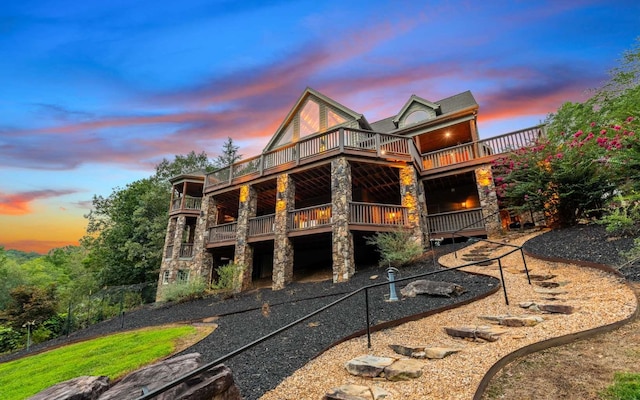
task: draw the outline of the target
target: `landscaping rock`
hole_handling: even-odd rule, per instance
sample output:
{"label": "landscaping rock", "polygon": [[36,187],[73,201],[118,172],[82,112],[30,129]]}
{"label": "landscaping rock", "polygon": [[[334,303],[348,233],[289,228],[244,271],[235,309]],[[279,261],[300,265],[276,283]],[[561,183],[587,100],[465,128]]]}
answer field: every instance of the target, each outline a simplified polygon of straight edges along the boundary
{"label": "landscaping rock", "polygon": [[348,384],[332,389],[324,395],[323,400],[381,400],[389,396],[389,393],[383,389],[375,386],[371,388],[366,386]]}
{"label": "landscaping rock", "polygon": [[460,349],[447,348],[443,347],[429,347],[425,346],[411,347],[401,345],[393,344],[388,346],[397,353],[406,356],[418,359],[441,359],[449,355],[456,353],[460,351]]}
{"label": "landscaping rock", "polygon": [[488,341],[493,342],[498,340],[500,335],[506,333],[506,330],[500,329],[494,327],[488,326],[463,326],[454,328],[446,327],[444,328],[447,334],[454,337],[477,339],[482,339]]}
{"label": "landscaping rock", "polygon": [[523,302],[519,303],[520,307],[532,310],[538,311],[542,311],[550,313],[571,314],[575,311],[575,307],[569,305],[557,304],[537,304],[533,302]]}
{"label": "landscaping rock", "polygon": [[500,325],[511,327],[517,327],[534,326],[545,320],[541,317],[537,316],[517,316],[501,315],[495,316],[485,315],[483,316],[478,316],[478,318],[490,321],[496,323]]}
{"label": "landscaping rock", "polygon": [[364,356],[360,356],[345,363],[345,367],[349,373],[353,375],[372,378],[380,375],[386,367],[392,364],[395,360],[392,358],[372,356],[373,355],[366,355]]}
{"label": "landscaping rock", "polygon": [[106,376],[82,376],[55,385],[44,390],[29,398],[29,400],[96,400],[104,392],[109,388],[109,378]]}
{"label": "landscaping rock", "polygon": [[535,281],[544,281],[552,279],[556,277],[558,275],[548,274],[539,274],[541,275],[534,274],[530,274],[529,277],[530,280]]}
{"label": "landscaping rock", "polygon": [[557,296],[558,295],[566,294],[569,293],[565,290],[559,289],[550,289],[538,288],[534,288],[534,292],[541,294]]}
{"label": "landscaping rock", "polygon": [[398,381],[414,379],[420,377],[422,374],[423,363],[417,360],[411,359],[402,359],[395,362],[389,366],[384,369],[384,375],[386,380],[393,381]]}
{"label": "landscaping rock", "polygon": [[410,283],[401,290],[401,294],[406,297],[414,297],[423,294],[437,296],[442,296],[449,297],[458,296],[467,290],[463,287],[453,283],[447,282],[424,280],[418,280]]}

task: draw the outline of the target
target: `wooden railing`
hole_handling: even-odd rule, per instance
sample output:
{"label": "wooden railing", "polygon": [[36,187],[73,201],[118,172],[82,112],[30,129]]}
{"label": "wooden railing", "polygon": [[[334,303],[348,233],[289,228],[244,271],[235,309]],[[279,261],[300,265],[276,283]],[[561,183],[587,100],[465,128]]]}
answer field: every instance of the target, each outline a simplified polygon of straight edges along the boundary
{"label": "wooden railing", "polygon": [[331,224],[332,220],[332,208],[331,204],[320,205],[299,209],[289,212],[288,224],[287,228],[291,231],[314,228],[317,227]]}
{"label": "wooden railing", "polygon": [[384,158],[402,156],[410,159],[411,154],[408,141],[413,139],[395,135],[352,129],[339,128],[326,132],[313,135],[296,142],[262,154],[259,156],[238,162],[232,165],[207,174],[205,185],[205,190],[209,188],[223,187],[232,184],[234,179],[251,175],[262,176],[270,171],[289,164],[296,165],[309,158],[316,157],[322,157],[324,153],[328,153],[332,150],[343,151],[347,149],[355,150],[365,155]]}
{"label": "wooden railing", "polygon": [[219,241],[224,241],[235,240],[236,238],[237,222],[233,222],[214,226],[208,229],[208,238],[207,243],[213,243]]}
{"label": "wooden railing", "polygon": [[370,225],[392,225],[403,226],[407,224],[407,208],[397,205],[389,205],[372,203],[350,202],[350,223]]}
{"label": "wooden railing", "polygon": [[201,210],[202,198],[198,198],[189,196],[185,196],[184,199],[184,203],[182,203],[183,199],[182,197],[174,199],[172,203],[172,211],[183,209],[188,210]]}
{"label": "wooden railing", "polygon": [[465,226],[467,227],[463,231],[468,230],[485,229],[483,218],[482,208],[477,208],[466,210],[427,215],[429,232],[435,233],[454,232]]}
{"label": "wooden railing", "polygon": [[249,236],[257,236],[271,234],[274,232],[275,214],[266,215],[252,218],[249,221]]}
{"label": "wooden railing", "polygon": [[422,169],[426,170],[443,167],[454,164],[485,157],[498,155],[535,144],[538,139],[544,135],[544,127],[542,125],[513,132],[476,142],[467,143],[428,153],[422,155]]}
{"label": "wooden railing", "polygon": [[193,257],[193,248],[194,244],[192,243],[181,243],[180,248],[179,257],[182,258],[189,258]]}

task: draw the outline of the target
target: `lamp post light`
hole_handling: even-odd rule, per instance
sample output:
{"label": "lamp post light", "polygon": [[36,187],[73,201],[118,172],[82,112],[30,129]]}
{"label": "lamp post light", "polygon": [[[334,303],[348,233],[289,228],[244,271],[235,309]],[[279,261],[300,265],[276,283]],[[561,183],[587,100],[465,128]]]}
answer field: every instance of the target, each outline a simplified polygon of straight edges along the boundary
{"label": "lamp post light", "polygon": [[24,324],[23,323],[23,327],[27,327],[27,331],[28,335],[27,336],[27,351],[31,350],[30,349],[31,339],[31,334],[32,326],[36,325],[35,324],[35,320],[31,321],[29,321]]}

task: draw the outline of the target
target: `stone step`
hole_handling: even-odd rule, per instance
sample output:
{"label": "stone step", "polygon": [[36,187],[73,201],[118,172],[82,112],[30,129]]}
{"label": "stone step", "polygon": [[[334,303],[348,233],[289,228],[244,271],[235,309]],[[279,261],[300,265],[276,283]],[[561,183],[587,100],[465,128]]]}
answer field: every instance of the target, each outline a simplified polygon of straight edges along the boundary
{"label": "stone step", "polygon": [[347,384],[332,389],[324,394],[323,400],[379,400],[384,399],[390,396],[390,393],[379,387],[375,386],[370,388],[362,385]]}
{"label": "stone step", "polygon": [[529,276],[530,280],[535,281],[545,281],[550,280],[556,277],[558,275],[548,274],[530,274]]}
{"label": "stone step", "polygon": [[520,307],[536,311],[541,311],[551,313],[567,314],[571,314],[575,311],[575,307],[569,305],[559,304],[537,304],[533,302],[523,302],[519,303]]}
{"label": "stone step", "polygon": [[413,359],[397,359],[386,357],[381,357],[370,355],[365,355],[353,359],[345,363],[345,367],[350,374],[357,376],[371,378],[383,377],[387,380],[394,381],[406,380],[418,378],[422,375],[423,362]]}
{"label": "stone step", "polygon": [[507,332],[507,330],[489,326],[462,326],[458,327],[444,327],[445,331],[449,336],[456,337],[474,339],[474,340],[481,339],[491,342],[497,341],[501,335]]}
{"label": "stone step", "polygon": [[461,349],[457,348],[436,347],[422,346],[407,346],[396,344],[390,344],[389,347],[398,354],[419,359],[441,359],[461,351]]}
{"label": "stone step", "polygon": [[477,317],[500,325],[511,327],[529,327],[537,325],[539,323],[544,321],[543,317],[535,316],[522,316],[500,315],[492,316],[494,315],[482,315]]}

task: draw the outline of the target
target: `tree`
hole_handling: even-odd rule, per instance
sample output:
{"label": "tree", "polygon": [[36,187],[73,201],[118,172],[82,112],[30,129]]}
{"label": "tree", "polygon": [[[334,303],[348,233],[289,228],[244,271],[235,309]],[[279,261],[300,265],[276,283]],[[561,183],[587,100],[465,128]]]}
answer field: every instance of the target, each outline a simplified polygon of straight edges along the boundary
{"label": "tree", "polygon": [[239,147],[234,145],[232,138],[228,137],[227,141],[223,144],[222,149],[222,154],[218,155],[216,159],[213,161],[213,165],[217,168],[223,168],[229,166],[242,159],[242,155],[238,154]]}
{"label": "tree", "polygon": [[11,299],[10,292],[13,288],[22,284],[25,282],[25,277],[17,262],[9,257],[4,249],[4,247],[0,246],[0,311],[6,308]]}
{"label": "tree", "polygon": [[592,213],[601,214],[607,201],[613,198],[614,193],[634,192],[640,189],[640,142],[637,134],[640,127],[640,46],[636,46],[633,52],[626,52],[622,68],[614,69],[611,81],[595,92],[594,96],[583,103],[566,103],[547,119],[547,135],[532,146],[520,149],[494,162],[495,182],[499,197],[510,209],[520,212],[527,210],[544,211],[559,226],[573,225],[579,219]]}
{"label": "tree", "polygon": [[55,296],[55,286],[50,286],[46,288],[42,288],[34,286],[19,286],[10,291],[11,300],[5,310],[5,314],[11,325],[15,330],[23,330],[25,325],[29,322],[41,323],[56,315],[57,303]]}

